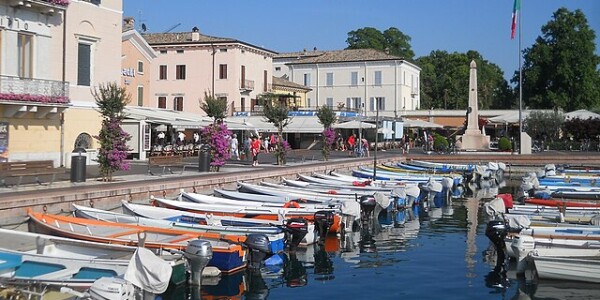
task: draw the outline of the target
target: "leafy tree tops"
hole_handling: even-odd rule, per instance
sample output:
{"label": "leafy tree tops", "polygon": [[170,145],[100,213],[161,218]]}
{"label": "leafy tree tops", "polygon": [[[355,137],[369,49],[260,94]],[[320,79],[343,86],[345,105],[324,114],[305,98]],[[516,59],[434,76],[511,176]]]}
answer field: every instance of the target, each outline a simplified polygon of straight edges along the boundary
{"label": "leafy tree tops", "polygon": [[374,49],[382,51],[389,51],[389,54],[401,57],[405,59],[412,60],[414,56],[414,53],[410,45],[411,37],[405,34],[395,27],[391,27],[383,32],[371,27],[367,27],[348,32],[348,37],[346,41],[348,45],[347,49]]}

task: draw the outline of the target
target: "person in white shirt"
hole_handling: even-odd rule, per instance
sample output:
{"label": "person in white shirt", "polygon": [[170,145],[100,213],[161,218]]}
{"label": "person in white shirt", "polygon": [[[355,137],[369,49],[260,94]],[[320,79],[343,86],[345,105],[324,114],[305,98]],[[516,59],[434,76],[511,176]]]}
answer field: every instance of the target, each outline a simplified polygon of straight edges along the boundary
{"label": "person in white shirt", "polygon": [[233,134],[231,139],[230,142],[230,153],[231,159],[233,159],[240,160],[238,147],[239,143],[238,139],[236,134]]}

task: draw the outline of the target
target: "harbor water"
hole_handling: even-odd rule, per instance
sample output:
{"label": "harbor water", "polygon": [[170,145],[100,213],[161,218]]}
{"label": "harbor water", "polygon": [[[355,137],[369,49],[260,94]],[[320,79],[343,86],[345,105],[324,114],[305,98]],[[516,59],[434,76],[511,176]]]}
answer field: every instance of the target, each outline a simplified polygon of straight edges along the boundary
{"label": "harbor water", "polygon": [[514,187],[509,187],[477,190],[470,198],[453,199],[444,206],[407,212],[401,216],[405,222],[398,226],[383,226],[346,234],[342,237],[330,236],[324,243],[300,249],[294,253],[286,253],[284,265],[264,267],[260,270],[248,270],[210,281],[206,280],[201,288],[185,286],[170,290],[161,297],[165,299],[600,299],[600,285],[573,282],[538,280],[533,272],[517,277],[512,263],[506,275],[494,273],[495,253],[485,234],[487,218],[482,205],[495,193],[514,192]]}

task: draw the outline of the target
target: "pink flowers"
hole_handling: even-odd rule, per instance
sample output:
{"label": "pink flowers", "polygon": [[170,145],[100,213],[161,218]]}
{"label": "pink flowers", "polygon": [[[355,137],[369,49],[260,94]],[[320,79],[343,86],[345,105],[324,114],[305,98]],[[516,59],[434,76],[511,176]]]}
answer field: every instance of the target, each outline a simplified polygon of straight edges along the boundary
{"label": "pink flowers", "polygon": [[14,101],[33,102],[44,103],[65,104],[69,104],[69,98],[65,96],[52,96],[40,95],[24,94],[4,93],[0,93],[0,100],[9,100]]}
{"label": "pink flowers", "polygon": [[42,0],[51,4],[62,6],[68,6],[69,4],[69,0]]}
{"label": "pink flowers", "polygon": [[335,131],[331,128],[327,128],[322,132],[323,138],[323,142],[324,142],[322,150],[322,153],[326,161],[327,159],[328,161],[329,154],[331,150],[333,144],[335,143],[336,135]]}
{"label": "pink flowers", "polygon": [[229,143],[230,137],[232,133],[227,127],[226,124],[221,123],[219,124],[212,124],[201,129],[201,135],[203,139],[206,143],[210,144],[211,148],[211,161],[210,165],[214,167],[219,167],[224,165],[226,160],[230,158]]}

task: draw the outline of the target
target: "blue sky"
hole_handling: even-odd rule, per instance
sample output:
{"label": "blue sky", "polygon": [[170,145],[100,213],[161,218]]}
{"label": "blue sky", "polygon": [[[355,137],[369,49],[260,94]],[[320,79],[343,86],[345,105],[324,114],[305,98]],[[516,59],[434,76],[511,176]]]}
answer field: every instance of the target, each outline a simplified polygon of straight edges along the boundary
{"label": "blue sky", "polygon": [[[509,78],[518,68],[518,39],[510,40],[511,14],[514,0],[299,0],[233,0],[223,1],[191,0],[124,0],[124,16],[133,16],[138,24],[145,23],[149,32],[163,32],[175,26],[172,32],[188,32],[196,25],[203,34],[233,38],[278,52],[293,52],[316,47],[320,50],[337,50],[345,48],[348,32],[365,27],[373,27],[382,31],[390,27],[395,27],[411,37],[411,45],[417,57],[429,54],[432,50],[445,50],[449,52],[476,50],[487,60],[498,65],[505,73],[505,78]],[[530,47],[541,33],[541,27],[551,20],[552,14],[561,6],[573,11],[580,8],[587,17],[589,25],[596,33],[596,52],[600,54],[600,0],[521,0],[522,14],[522,49]]]}

